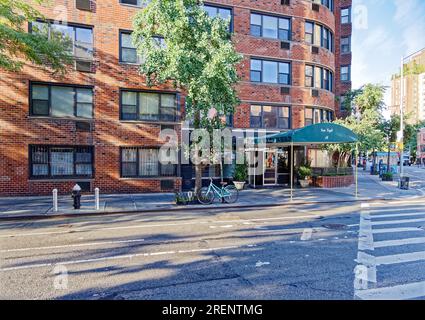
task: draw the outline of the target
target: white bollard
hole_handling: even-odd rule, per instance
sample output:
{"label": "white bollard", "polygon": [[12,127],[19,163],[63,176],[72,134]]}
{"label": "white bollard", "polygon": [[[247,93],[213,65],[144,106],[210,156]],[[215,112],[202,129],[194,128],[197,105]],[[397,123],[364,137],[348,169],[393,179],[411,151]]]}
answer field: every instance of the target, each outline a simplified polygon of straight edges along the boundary
{"label": "white bollard", "polygon": [[99,192],[99,188],[95,188],[95,208],[96,210],[100,210]]}
{"label": "white bollard", "polygon": [[53,211],[56,212],[58,211],[58,191],[57,189],[53,189]]}

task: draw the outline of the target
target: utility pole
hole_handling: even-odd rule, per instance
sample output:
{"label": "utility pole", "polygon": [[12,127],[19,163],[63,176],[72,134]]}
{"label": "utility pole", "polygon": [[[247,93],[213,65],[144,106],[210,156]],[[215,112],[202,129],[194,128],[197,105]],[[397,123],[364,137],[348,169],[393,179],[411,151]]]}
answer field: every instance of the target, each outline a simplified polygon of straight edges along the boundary
{"label": "utility pole", "polygon": [[404,171],[403,161],[404,157],[404,61],[405,59],[402,55],[401,62],[401,67],[400,88],[400,141],[399,141],[401,146],[400,151],[400,180],[402,179]]}

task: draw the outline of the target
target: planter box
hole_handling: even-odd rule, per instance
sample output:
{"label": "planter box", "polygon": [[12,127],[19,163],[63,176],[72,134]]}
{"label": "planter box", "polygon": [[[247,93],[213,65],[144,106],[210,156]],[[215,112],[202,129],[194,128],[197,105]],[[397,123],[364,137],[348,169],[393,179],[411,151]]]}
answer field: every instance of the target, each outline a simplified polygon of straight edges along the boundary
{"label": "planter box", "polygon": [[318,177],[314,180],[316,180],[315,186],[317,187],[324,188],[337,188],[348,187],[354,184],[355,182],[355,178],[352,174],[347,176],[322,176]]}
{"label": "planter box", "polygon": [[385,181],[390,182],[394,181],[393,177],[390,177],[382,176],[382,181]]}

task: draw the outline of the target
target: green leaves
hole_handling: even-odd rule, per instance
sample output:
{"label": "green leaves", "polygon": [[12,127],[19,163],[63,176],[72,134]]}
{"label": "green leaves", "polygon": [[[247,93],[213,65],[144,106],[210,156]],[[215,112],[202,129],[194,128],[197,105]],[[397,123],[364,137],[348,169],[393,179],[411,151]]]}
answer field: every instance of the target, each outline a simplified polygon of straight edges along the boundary
{"label": "green leaves", "polygon": [[[242,58],[235,50],[228,31],[228,22],[218,18],[210,18],[205,12],[198,0],[152,0],[147,6],[136,14],[133,23],[133,41],[143,62],[140,68],[140,72],[145,75],[147,84],[151,86],[160,84],[170,81],[177,87],[185,91],[187,97],[186,102],[186,113],[187,117],[195,120],[195,128],[204,127],[217,127],[222,123],[214,119],[208,119],[207,114],[210,109],[214,108],[217,112],[217,116],[231,114],[238,103],[237,95],[234,86],[238,80],[236,67]],[[165,46],[161,48],[155,45],[154,36],[160,36],[164,38]]]}
{"label": "green leaves", "polygon": [[[35,64],[51,68],[55,72],[64,72],[66,66],[72,62],[72,58],[66,49],[66,43],[58,39],[55,40],[49,39],[39,34],[33,33],[27,33],[22,27],[29,22],[33,22],[38,18],[43,18],[41,14],[24,1],[20,0],[0,0],[0,68],[10,71],[17,71],[21,70],[25,60],[29,61]],[[35,0],[34,3],[43,3],[39,0]]]}

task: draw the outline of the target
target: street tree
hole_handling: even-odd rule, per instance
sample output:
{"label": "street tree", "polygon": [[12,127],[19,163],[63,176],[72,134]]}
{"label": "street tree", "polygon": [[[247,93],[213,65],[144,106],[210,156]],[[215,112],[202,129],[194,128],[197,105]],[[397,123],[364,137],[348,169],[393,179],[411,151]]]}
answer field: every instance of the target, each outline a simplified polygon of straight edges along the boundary
{"label": "street tree", "polygon": [[[384,133],[381,129],[380,125],[382,121],[382,117],[381,113],[384,106],[384,99],[385,87],[374,84],[367,84],[361,88],[348,92],[344,99],[345,109],[349,111],[349,115],[344,118],[335,120],[334,122],[350,129],[357,134],[359,140],[358,145],[360,151],[366,154],[370,151],[375,155],[375,151],[380,149],[384,146],[385,137]],[[349,159],[352,154],[353,146],[349,144],[343,144],[341,145],[329,145],[325,147],[327,151],[338,156],[337,167],[347,164]]]}
{"label": "street tree", "polygon": [[42,14],[31,5],[31,1],[35,4],[42,4],[42,0],[25,1],[21,0],[0,0],[0,69],[11,71],[20,71],[26,61],[40,66],[47,67],[56,72],[63,73],[67,65],[72,62],[72,56],[69,49],[70,44],[70,40],[62,37],[46,37],[42,32],[28,32],[23,28],[29,23],[43,18]]}
{"label": "street tree", "polygon": [[[146,78],[146,85],[151,86],[166,83],[171,83],[177,88],[183,91],[186,96],[186,103],[185,108],[186,118],[192,121],[194,129],[207,129],[209,133],[223,126],[222,116],[233,114],[235,106],[239,103],[235,88],[238,78],[236,67],[243,57],[235,51],[229,28],[229,22],[220,18],[210,18],[202,8],[202,1],[196,0],[152,0],[134,16],[133,41],[142,60],[140,71]],[[195,192],[201,189],[202,169],[209,161],[202,158],[202,143],[201,138],[191,143],[190,148],[195,158],[195,169],[196,175]]]}

